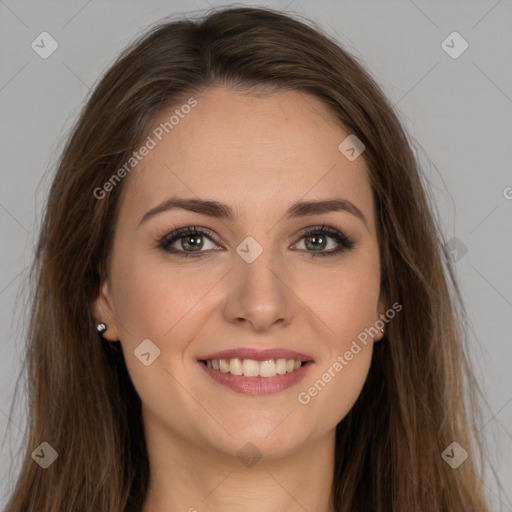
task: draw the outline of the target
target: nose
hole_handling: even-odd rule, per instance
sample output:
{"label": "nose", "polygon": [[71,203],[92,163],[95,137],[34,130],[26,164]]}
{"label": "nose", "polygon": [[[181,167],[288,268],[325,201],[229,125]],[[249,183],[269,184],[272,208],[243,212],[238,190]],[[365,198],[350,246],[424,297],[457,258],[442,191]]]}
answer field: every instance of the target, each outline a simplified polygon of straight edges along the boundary
{"label": "nose", "polygon": [[286,325],[291,321],[293,313],[295,297],[287,282],[287,274],[281,263],[276,260],[271,250],[265,250],[253,261],[249,263],[239,256],[234,263],[234,267],[229,276],[229,283],[230,291],[227,297],[224,309],[226,321],[250,325],[254,332],[261,332],[272,329],[274,325]]}

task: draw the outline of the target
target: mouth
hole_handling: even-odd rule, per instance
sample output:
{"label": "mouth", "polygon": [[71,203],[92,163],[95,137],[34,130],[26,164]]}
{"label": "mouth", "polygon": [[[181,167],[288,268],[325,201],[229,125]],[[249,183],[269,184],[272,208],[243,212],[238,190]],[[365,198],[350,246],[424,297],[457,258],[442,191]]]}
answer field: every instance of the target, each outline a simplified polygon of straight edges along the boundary
{"label": "mouth", "polygon": [[314,363],[313,359],[309,356],[295,351],[276,349],[269,349],[265,350],[244,348],[224,351],[209,355],[197,360],[200,365],[213,380],[239,393],[254,395],[259,395],[279,392],[296,384],[303,378],[305,374]]}
{"label": "mouth", "polygon": [[229,359],[225,358],[219,359],[209,359],[199,361],[212,370],[237,376],[270,378],[279,375],[283,375],[296,371],[309,362],[298,359],[287,359],[283,358],[275,359],[269,359],[261,361],[247,358],[233,358]]}

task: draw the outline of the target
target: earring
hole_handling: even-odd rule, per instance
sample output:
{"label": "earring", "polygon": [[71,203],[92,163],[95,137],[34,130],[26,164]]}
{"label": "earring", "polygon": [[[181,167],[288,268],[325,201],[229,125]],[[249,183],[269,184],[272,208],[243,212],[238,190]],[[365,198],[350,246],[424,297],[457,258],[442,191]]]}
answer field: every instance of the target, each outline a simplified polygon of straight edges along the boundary
{"label": "earring", "polygon": [[103,334],[107,329],[107,325],[104,323],[98,323],[97,326],[97,331],[101,334]]}

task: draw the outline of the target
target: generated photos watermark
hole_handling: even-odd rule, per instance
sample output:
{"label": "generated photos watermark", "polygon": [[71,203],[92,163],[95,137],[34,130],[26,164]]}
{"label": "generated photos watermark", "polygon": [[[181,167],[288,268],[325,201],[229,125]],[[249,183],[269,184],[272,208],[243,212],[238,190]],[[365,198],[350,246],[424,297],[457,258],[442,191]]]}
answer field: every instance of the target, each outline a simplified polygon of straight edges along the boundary
{"label": "generated photos watermark", "polygon": [[100,187],[95,188],[93,193],[95,198],[100,200],[106,197],[106,193],[112,191],[131,170],[149,154],[149,152],[157,146],[158,142],[162,141],[165,135],[170,133],[191,111],[193,107],[197,106],[198,102],[195,98],[189,98],[186,103],[179,108],[175,109],[173,115],[170,116],[168,120],[159,124],[147,138],[143,145],[136,151],[133,152],[131,157],[113,174],[111,178]]}
{"label": "generated photos watermark", "polygon": [[374,325],[365,329],[359,333],[356,340],[353,340],[349,350],[345,351],[343,355],[339,355],[331,366],[322,375],[317,381],[305,391],[300,392],[297,397],[299,403],[305,405],[309,404],[314,397],[318,395],[333,378],[346,367],[349,363],[362,349],[357,340],[365,346],[369,337],[374,337],[383,328],[385,324],[395,317],[396,313],[402,310],[402,305],[396,302],[385,313],[380,315],[380,319],[376,321]]}

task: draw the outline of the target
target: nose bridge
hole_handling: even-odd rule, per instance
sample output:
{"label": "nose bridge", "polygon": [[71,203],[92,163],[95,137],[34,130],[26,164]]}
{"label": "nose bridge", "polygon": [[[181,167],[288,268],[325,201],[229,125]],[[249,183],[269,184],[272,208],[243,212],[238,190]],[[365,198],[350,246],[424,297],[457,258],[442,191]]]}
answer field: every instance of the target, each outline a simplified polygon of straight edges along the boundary
{"label": "nose bridge", "polygon": [[[227,311],[232,320],[243,318],[253,323],[255,327],[261,328],[268,327],[279,319],[286,319],[289,308],[288,302],[290,298],[284,283],[285,275],[282,264],[276,255],[276,251],[269,245],[265,247],[252,237],[247,237],[237,248],[238,258],[235,259],[231,283],[232,293],[229,294]],[[271,236],[265,239],[270,240]]]}

